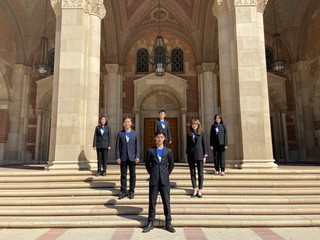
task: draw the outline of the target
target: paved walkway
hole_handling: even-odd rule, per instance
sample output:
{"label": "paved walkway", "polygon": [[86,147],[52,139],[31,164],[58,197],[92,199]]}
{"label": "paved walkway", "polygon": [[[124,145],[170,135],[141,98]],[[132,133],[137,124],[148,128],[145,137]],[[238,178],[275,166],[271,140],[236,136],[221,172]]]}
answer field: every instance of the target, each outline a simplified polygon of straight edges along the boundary
{"label": "paved walkway", "polygon": [[221,240],[320,240],[320,227],[315,227],[313,228],[176,228],[176,233],[170,233],[160,228],[156,228],[148,233],[142,233],[142,229],[138,228],[81,228],[71,229],[65,228],[43,229],[0,229],[0,240],[7,240],[11,239],[22,240],[91,240],[137,240],[155,240],[159,239],[164,240],[212,240],[216,239]]}

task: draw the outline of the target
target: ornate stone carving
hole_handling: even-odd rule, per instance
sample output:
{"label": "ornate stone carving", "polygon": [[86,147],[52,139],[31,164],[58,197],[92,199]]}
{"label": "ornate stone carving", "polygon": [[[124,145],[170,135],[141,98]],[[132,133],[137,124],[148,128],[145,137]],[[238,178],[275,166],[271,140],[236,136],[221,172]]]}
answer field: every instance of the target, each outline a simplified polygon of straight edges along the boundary
{"label": "ornate stone carving", "polygon": [[51,0],[51,4],[56,16],[61,15],[61,8],[81,8],[87,13],[100,17],[101,19],[105,17],[106,13],[106,10],[103,4],[103,0]]}
{"label": "ornate stone carving", "polygon": [[119,65],[117,64],[105,64],[105,66],[108,74],[109,73],[118,73],[119,71]]}
{"label": "ornate stone carving", "polygon": [[263,13],[265,9],[268,2],[268,0],[258,0],[257,7],[257,11]]}
{"label": "ornate stone carving", "polygon": [[235,2],[235,6],[256,6],[257,4],[257,0],[236,0]]}
{"label": "ornate stone carving", "polygon": [[61,0],[51,0],[51,5],[54,11],[56,16],[57,16],[61,15]]}
{"label": "ornate stone carving", "polygon": [[202,63],[201,67],[202,65],[202,71],[205,72],[209,72],[207,71],[214,72],[215,68],[215,65],[217,64],[213,63]]}
{"label": "ornate stone carving", "polygon": [[15,64],[14,67],[15,73],[20,73],[25,74],[26,68],[23,64]]}
{"label": "ornate stone carving", "polygon": [[213,10],[213,15],[217,17],[222,13],[228,11],[228,5],[227,0],[216,0],[213,5],[212,12]]}
{"label": "ornate stone carving", "polygon": [[83,6],[84,0],[62,0],[62,8],[82,8]]}
{"label": "ornate stone carving", "polygon": [[104,18],[106,14],[106,10],[103,3],[103,0],[85,0],[84,11],[90,14],[98,16],[100,19]]}
{"label": "ornate stone carving", "polygon": [[141,106],[141,110],[162,109],[170,109],[172,110],[179,109],[179,105],[177,102],[177,101],[167,94],[155,93],[157,94],[152,94],[145,99]]}

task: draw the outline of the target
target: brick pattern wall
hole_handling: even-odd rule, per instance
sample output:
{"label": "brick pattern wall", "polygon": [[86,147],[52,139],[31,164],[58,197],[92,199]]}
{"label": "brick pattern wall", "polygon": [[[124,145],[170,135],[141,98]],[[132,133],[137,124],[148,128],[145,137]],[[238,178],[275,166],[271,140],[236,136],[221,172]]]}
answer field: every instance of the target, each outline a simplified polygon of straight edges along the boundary
{"label": "brick pattern wall", "polygon": [[0,109],[0,139],[0,143],[6,143],[8,139],[9,129],[10,129],[9,118],[9,110],[7,109]]}

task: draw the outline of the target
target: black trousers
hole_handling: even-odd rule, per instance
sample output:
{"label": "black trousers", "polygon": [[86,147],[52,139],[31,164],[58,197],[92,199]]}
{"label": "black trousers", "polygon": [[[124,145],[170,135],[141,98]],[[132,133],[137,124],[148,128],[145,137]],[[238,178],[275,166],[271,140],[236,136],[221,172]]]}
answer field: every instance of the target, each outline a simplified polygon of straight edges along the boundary
{"label": "black trousers", "polygon": [[134,194],[134,191],[136,183],[136,166],[135,161],[130,161],[129,159],[125,161],[121,161],[120,169],[121,171],[121,180],[120,178],[121,184],[121,192],[126,193],[127,191],[127,169],[129,165],[130,179],[130,187],[129,192],[133,192]]}
{"label": "black trousers", "polygon": [[213,151],[214,157],[214,166],[216,171],[219,171],[220,168],[223,173],[225,170],[225,146],[223,145],[221,145],[217,147],[214,147]]}
{"label": "black trousers", "polygon": [[159,191],[160,193],[163,204],[163,206],[166,222],[168,222],[172,220],[171,216],[170,201],[170,185],[163,185],[160,181],[158,185],[149,185],[149,204],[148,221],[153,221],[155,220],[156,208],[156,204]]}
{"label": "black trousers", "polygon": [[198,188],[201,189],[203,188],[203,160],[199,160],[189,159],[188,160],[189,167],[191,179],[193,189],[197,188],[196,181],[196,166],[197,164],[198,175],[198,179],[199,185],[198,183]]}
{"label": "black trousers", "polygon": [[97,160],[98,158],[97,168],[98,172],[101,172],[101,166],[102,164],[102,169],[105,173],[106,172],[107,166],[107,157],[108,149],[106,148],[98,148],[96,149],[97,153]]}

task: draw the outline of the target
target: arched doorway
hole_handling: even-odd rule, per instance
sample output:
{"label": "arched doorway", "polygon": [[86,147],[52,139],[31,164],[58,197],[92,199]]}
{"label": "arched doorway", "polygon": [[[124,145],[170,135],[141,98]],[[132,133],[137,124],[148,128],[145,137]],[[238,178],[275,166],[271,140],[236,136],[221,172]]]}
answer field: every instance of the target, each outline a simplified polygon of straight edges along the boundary
{"label": "arched doorway", "polygon": [[136,129],[140,132],[142,148],[144,152],[151,146],[154,145],[154,122],[158,117],[158,113],[160,109],[165,109],[167,113],[167,119],[170,124],[170,128],[172,133],[173,143],[170,147],[173,148],[176,162],[185,162],[186,138],[186,120],[187,104],[186,97],[187,81],[171,74],[167,73],[162,77],[156,77],[153,73],[134,81],[134,105]]}
{"label": "arched doorway", "polygon": [[147,149],[154,146],[154,124],[158,117],[158,111],[161,109],[165,109],[167,113],[166,120],[169,122],[172,136],[172,144],[168,146],[173,150],[175,162],[179,159],[179,147],[178,142],[182,142],[178,139],[181,134],[179,134],[180,110],[180,105],[176,98],[170,93],[165,91],[157,91],[148,95],[144,100],[141,105],[141,114],[143,134],[143,144],[144,156],[145,156]]}

